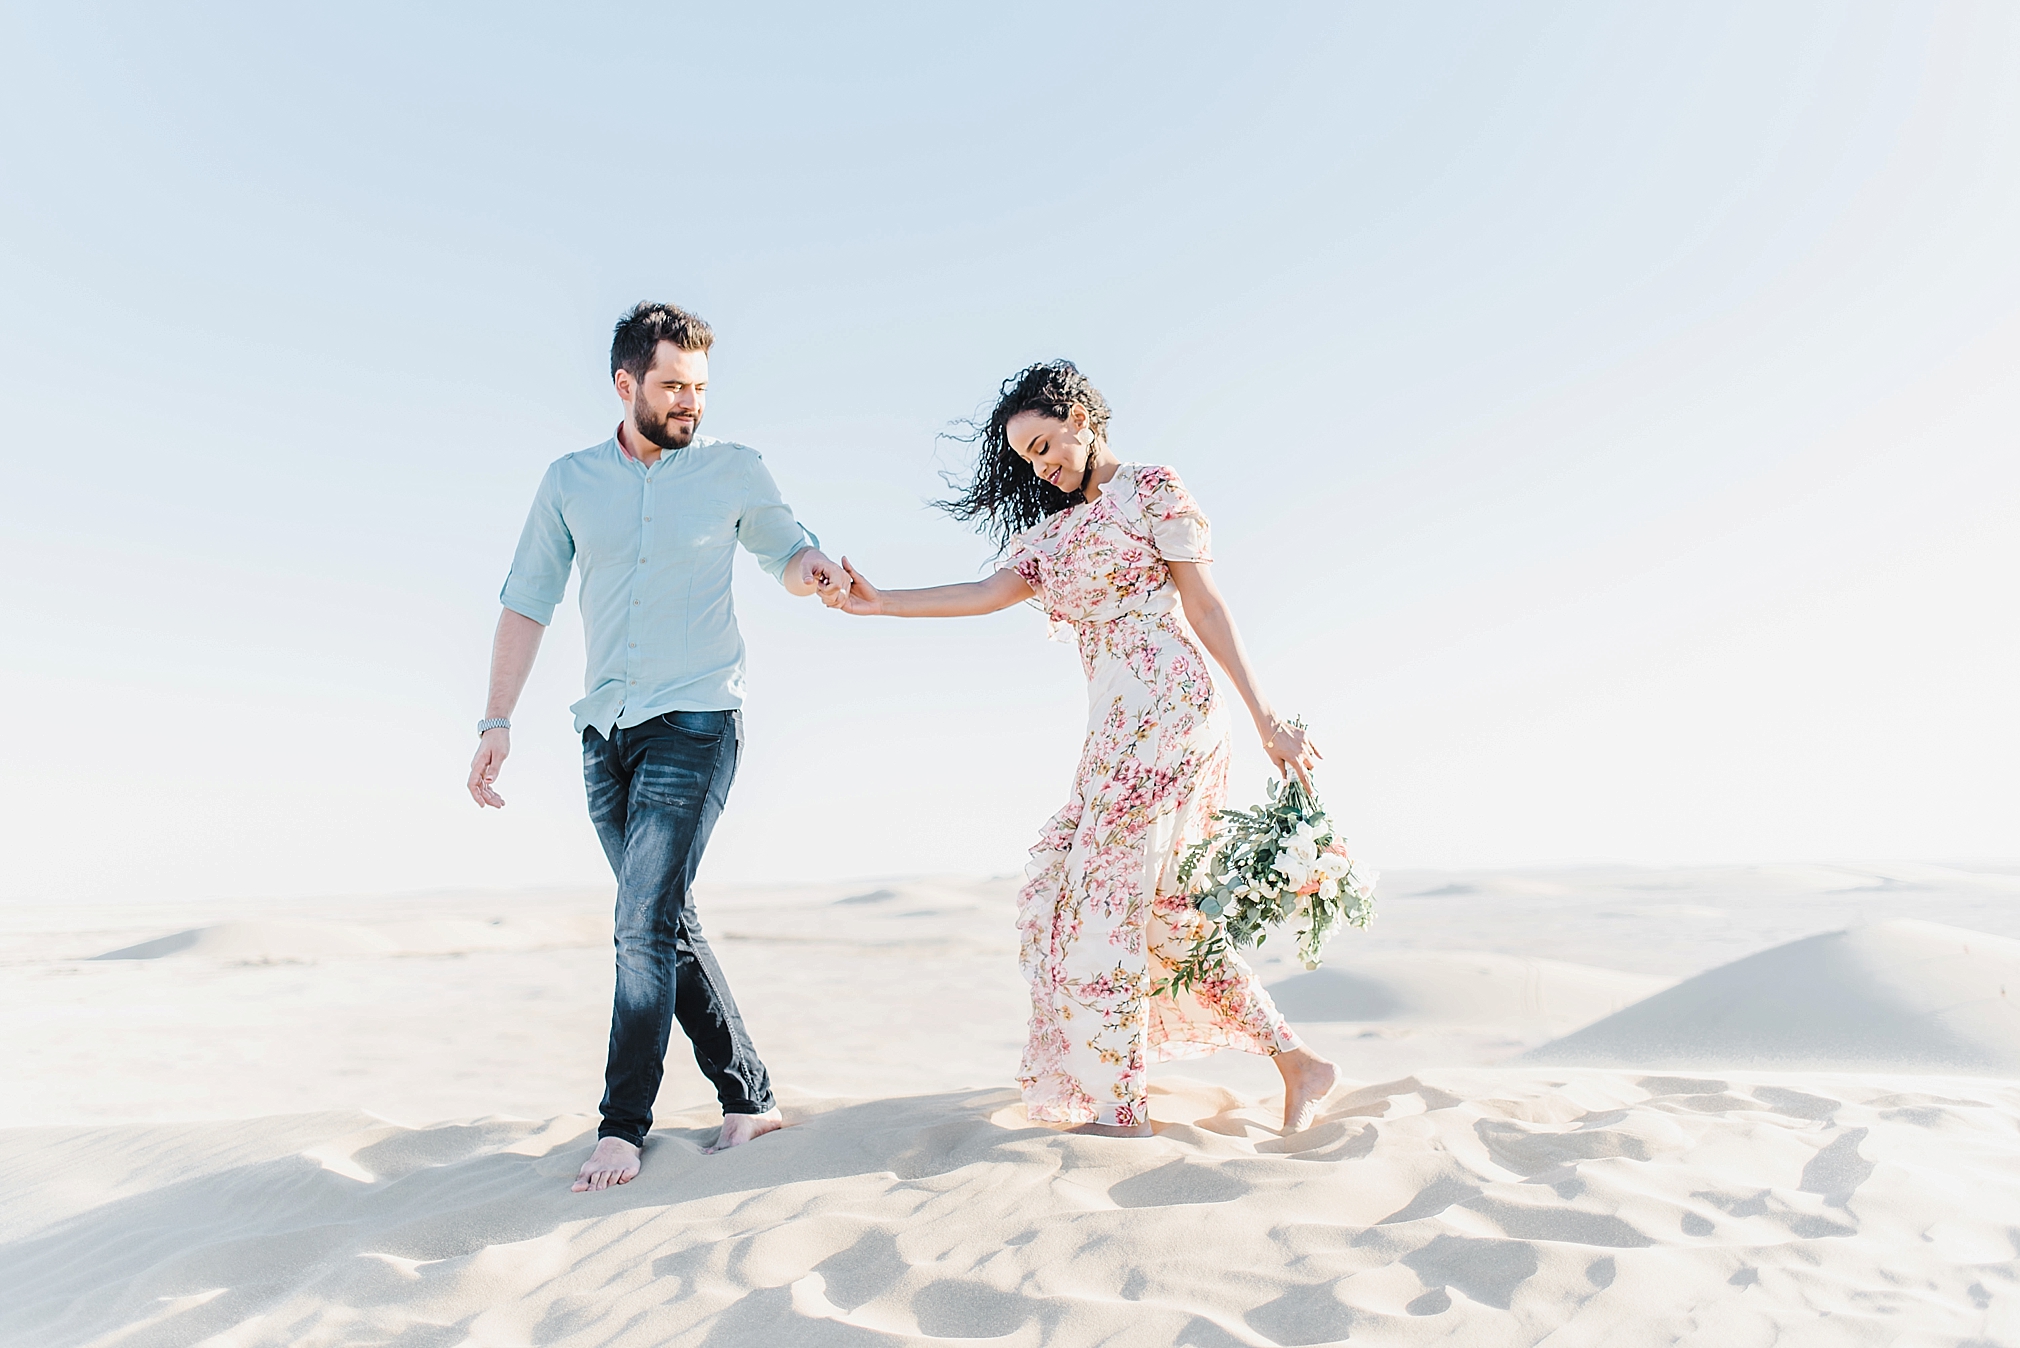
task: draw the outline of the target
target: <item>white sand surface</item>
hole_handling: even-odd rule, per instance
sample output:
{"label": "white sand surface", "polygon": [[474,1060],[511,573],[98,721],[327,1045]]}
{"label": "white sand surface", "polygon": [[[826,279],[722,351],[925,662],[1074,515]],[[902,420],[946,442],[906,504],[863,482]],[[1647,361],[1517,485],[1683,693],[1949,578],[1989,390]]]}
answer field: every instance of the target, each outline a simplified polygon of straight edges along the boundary
{"label": "white sand surface", "polygon": [[[1268,1063],[1232,1054],[1154,1069],[1156,1140],[1067,1138],[1026,1124],[1010,1083],[1023,1030],[1007,878],[706,890],[702,910],[794,1125],[735,1153],[702,1156],[717,1116],[677,1042],[644,1175],[605,1195],[566,1191],[592,1140],[609,994],[607,890],[427,895],[301,903],[0,910],[0,1344],[842,1344],[988,1340],[1012,1344],[2020,1344],[2020,1072],[2011,1022],[1985,1001],[2020,936],[2020,875],[1987,867],[1814,868],[1679,872],[1601,870],[1388,878],[1376,931],[1346,936],[1317,976],[1266,950],[1258,963],[1306,1034],[1351,1077],[1306,1135],[1280,1135]],[[1730,1068],[1658,1066],[1693,1025],[1717,1013],[1780,1046]],[[1831,1067],[1814,1029],[1838,1022],[1888,1052],[1857,1071]],[[1518,1060],[1523,1051],[1576,1043],[1587,1020],[1616,1057],[1596,1067]]]}
{"label": "white sand surface", "polygon": [[1012,1344],[1531,1344],[2009,1344],[2020,1331],[2014,1284],[2020,1089],[1979,1080],[1796,1077],[1696,1079],[1609,1073],[1456,1069],[1341,1092],[1313,1130],[1281,1139],[1268,1110],[1221,1089],[1170,1079],[1154,1098],[1162,1129],[1152,1142],[1071,1138],[1025,1125],[1014,1092],[1001,1088],[860,1102],[796,1098],[784,1132],[719,1158],[700,1154],[714,1119],[703,1109],[666,1119],[638,1182],[597,1195],[567,1193],[594,1120],[490,1120],[408,1129],[361,1114],[296,1115],[246,1122],[16,1130],[0,1137],[0,1179],[9,1194],[0,1323],[10,1343],[424,1344],[859,1344],[978,1338]]}

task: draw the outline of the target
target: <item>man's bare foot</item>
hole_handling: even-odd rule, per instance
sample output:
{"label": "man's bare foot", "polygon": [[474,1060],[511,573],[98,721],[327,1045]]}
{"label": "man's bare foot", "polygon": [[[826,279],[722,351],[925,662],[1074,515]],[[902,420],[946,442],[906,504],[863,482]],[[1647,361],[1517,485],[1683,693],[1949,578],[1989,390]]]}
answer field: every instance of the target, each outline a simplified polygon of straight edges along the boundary
{"label": "man's bare foot", "polygon": [[783,1126],[781,1111],[776,1107],[762,1114],[726,1114],[716,1143],[705,1149],[705,1154],[712,1154],[741,1145]]}
{"label": "man's bare foot", "polygon": [[600,1139],[590,1158],[586,1161],[571,1188],[575,1192],[593,1191],[628,1182],[639,1174],[641,1153],[639,1148],[620,1138],[605,1137]]}
{"label": "man's bare foot", "polygon": [[1152,1125],[1148,1121],[1136,1125],[1108,1125],[1090,1122],[1074,1126],[1064,1130],[1073,1134],[1114,1137],[1153,1137]]}
{"label": "man's bare foot", "polygon": [[1338,1080],[1337,1066],[1304,1047],[1277,1053],[1274,1060],[1285,1082],[1284,1130],[1287,1135],[1301,1132],[1311,1126],[1319,1106]]}

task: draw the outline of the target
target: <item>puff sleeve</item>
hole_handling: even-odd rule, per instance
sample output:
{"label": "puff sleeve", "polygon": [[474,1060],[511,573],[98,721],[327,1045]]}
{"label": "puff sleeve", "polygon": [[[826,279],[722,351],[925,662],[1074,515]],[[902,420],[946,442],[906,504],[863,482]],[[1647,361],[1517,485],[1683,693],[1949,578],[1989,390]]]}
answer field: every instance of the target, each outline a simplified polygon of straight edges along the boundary
{"label": "puff sleeve", "polygon": [[1211,562],[1210,527],[1206,517],[1173,470],[1165,467],[1152,467],[1144,470],[1139,480],[1138,495],[1146,525],[1159,556],[1167,562]]}
{"label": "puff sleeve", "polygon": [[1045,593],[1039,553],[1030,540],[1030,530],[1012,540],[1001,566],[1013,570],[1032,588],[1034,595],[1042,599]]}

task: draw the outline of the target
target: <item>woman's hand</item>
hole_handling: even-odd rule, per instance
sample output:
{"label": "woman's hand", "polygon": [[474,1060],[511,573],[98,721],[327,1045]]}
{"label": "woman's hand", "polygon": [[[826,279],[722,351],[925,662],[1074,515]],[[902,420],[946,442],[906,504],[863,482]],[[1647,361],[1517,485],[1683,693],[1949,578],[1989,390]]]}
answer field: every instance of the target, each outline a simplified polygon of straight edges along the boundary
{"label": "woman's hand", "polygon": [[841,564],[849,579],[849,587],[836,607],[847,613],[864,616],[880,615],[887,612],[883,594],[855,569],[845,555]]}
{"label": "woman's hand", "polygon": [[1308,774],[1323,757],[1303,727],[1273,715],[1257,722],[1266,753],[1283,778],[1287,778],[1294,771],[1307,792],[1312,788]]}

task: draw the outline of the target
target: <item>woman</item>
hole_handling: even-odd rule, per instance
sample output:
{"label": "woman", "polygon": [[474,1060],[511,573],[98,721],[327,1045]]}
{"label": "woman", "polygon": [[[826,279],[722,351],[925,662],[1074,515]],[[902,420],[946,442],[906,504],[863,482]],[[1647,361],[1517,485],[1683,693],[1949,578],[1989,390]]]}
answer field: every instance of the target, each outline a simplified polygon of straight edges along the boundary
{"label": "woman", "polygon": [[1170,468],[1119,463],[1105,439],[1110,409],[1071,362],[1034,365],[1004,383],[999,403],[977,431],[980,459],[966,494],[942,505],[959,518],[978,521],[1003,547],[1004,565],[985,581],[911,590],[879,590],[843,558],[853,584],[841,606],[851,613],[930,618],[983,614],[1038,596],[1054,624],[1071,624],[1090,683],[1090,724],[1071,799],[1049,822],[1035,848],[1019,900],[1020,962],[1033,991],[1030,1036],[1019,1073],[1029,1116],[1082,1133],[1149,1136],[1146,1062],[1236,1048],[1271,1056],[1285,1080],[1285,1131],[1304,1130],[1337,1076],[1333,1065],[1301,1045],[1245,963],[1231,956],[1218,978],[1175,995],[1152,992],[1204,923],[1178,891],[1176,875],[1183,850],[1208,833],[1225,794],[1230,749],[1226,711],[1198,647],[1210,652],[1249,708],[1273,764],[1304,779],[1318,755],[1301,728],[1276,716],[1260,693],[1228,611],[1209,574],[1208,523]]}

